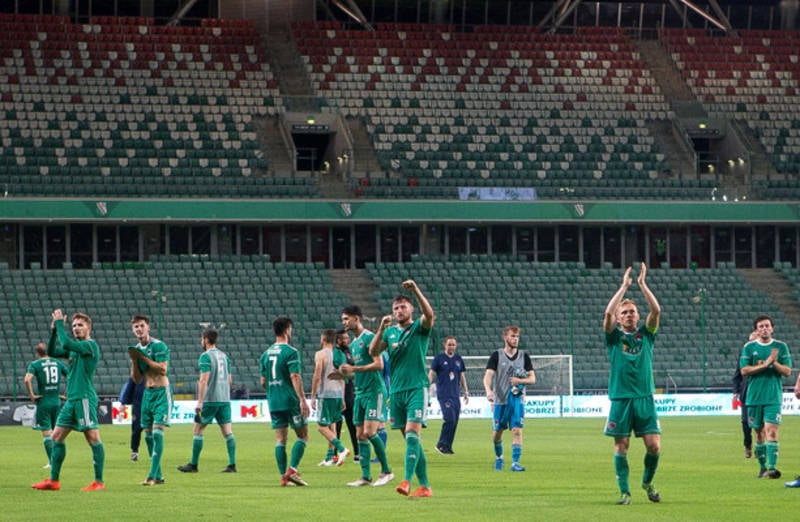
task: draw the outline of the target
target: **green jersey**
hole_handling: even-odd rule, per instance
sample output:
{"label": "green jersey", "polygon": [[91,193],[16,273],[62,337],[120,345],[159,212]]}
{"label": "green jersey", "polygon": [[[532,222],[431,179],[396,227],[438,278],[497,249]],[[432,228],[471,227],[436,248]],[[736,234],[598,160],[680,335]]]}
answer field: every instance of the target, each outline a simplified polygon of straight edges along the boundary
{"label": "green jersey", "polygon": [[37,394],[41,396],[38,403],[53,403],[58,404],[60,401],[60,392],[61,386],[67,373],[67,368],[62,361],[54,358],[46,357],[34,360],[27,366],[27,373],[31,374],[36,383]]}
{"label": "green jersey", "polygon": [[97,401],[97,395],[92,380],[100,359],[100,349],[98,345],[93,339],[77,340],[70,338],[64,329],[63,321],[56,321],[56,335],[61,346],[60,348],[54,343],[48,343],[48,355],[52,357],[69,358],[70,364],[67,379],[66,399],[71,400],[88,398]]}
{"label": "green jersey", "polygon": [[[355,391],[356,395],[374,394],[385,393],[385,390],[380,370],[355,373],[354,378]],[[373,358],[369,352],[369,347],[375,335],[372,331],[364,329],[360,335],[351,342],[349,346],[354,362],[354,366],[365,366],[373,362]]]}
{"label": "green jersey", "polygon": [[605,333],[605,342],[610,363],[610,369],[608,385],[608,395],[610,400],[646,397],[655,394],[655,389],[653,375],[653,352],[655,341],[656,331],[651,331],[643,324],[639,329],[632,333],[626,333],[618,327],[610,333]]}
{"label": "green jersey", "polygon": [[403,391],[429,387],[427,366],[425,358],[428,350],[431,331],[423,327],[418,317],[407,329],[396,325],[391,326],[385,330],[382,339],[387,344],[390,364],[390,374],[392,394]]}
{"label": "green jersey", "polygon": [[[782,404],[782,377],[774,368],[770,367],[760,372],[748,375],[746,406]],[[740,359],[740,367],[759,365],[770,356],[772,350],[777,348],[778,352],[776,361],[791,368],[792,363],[789,348],[784,342],[773,339],[769,344],[763,344],[757,340],[751,341],[743,347]]]}
{"label": "green jersey", "polygon": [[228,356],[222,351],[216,348],[213,348],[200,355],[198,365],[201,373],[209,372],[209,377],[204,402],[208,403],[219,402],[230,402],[230,364]]}
{"label": "green jersey", "polygon": [[269,412],[286,411],[293,411],[300,408],[299,401],[291,380],[291,373],[301,374],[302,364],[298,350],[286,343],[276,343],[271,346],[261,355],[259,364],[261,376],[265,378],[266,389],[268,400]]}
{"label": "green jersey", "polygon": [[[165,362],[169,363],[170,359],[170,351],[167,345],[162,341],[151,337],[149,342],[146,346],[142,346],[139,342],[136,347],[141,353],[151,360],[158,363]],[[149,367],[144,361],[139,360],[137,361],[140,372],[143,374],[147,371]]]}

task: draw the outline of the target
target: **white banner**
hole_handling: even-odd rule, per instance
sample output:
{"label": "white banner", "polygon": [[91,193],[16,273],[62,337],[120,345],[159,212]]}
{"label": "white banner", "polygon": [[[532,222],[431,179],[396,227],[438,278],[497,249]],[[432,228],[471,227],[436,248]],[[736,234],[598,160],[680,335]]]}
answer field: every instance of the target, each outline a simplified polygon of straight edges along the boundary
{"label": "white banner", "polygon": [[[540,395],[532,395],[525,398],[525,418],[585,417],[607,417],[610,405],[607,395],[550,396]],[[733,399],[733,394],[708,393],[710,394],[657,394],[654,397],[659,416],[720,416],[741,414],[737,403]],[[270,418],[266,400],[231,400],[232,423],[269,422]],[[462,397],[461,419],[492,419],[491,404],[483,397],[470,397],[469,403],[465,405]],[[193,423],[195,401],[174,401],[172,411],[170,424]],[[115,400],[112,410],[112,424],[129,425],[131,416],[130,405],[122,405]],[[800,401],[790,393],[783,393],[782,415],[800,415]],[[442,415],[438,400],[433,398],[427,410],[427,419],[441,419]],[[312,410],[308,421],[316,423],[318,412]]]}

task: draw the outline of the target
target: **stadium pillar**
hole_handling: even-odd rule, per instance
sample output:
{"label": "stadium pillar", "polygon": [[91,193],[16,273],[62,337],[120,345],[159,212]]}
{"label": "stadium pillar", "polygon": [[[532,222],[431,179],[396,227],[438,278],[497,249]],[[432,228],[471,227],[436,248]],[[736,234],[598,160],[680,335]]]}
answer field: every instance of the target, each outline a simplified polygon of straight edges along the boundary
{"label": "stadium pillar", "polygon": [[18,328],[17,321],[19,305],[16,288],[13,293],[13,297],[14,305],[12,311],[13,346],[12,357],[13,379],[13,401],[17,402],[18,378],[17,371],[18,371],[16,358],[17,356],[19,342],[18,339]]}
{"label": "stadium pillar", "polygon": [[701,345],[702,351],[702,386],[704,394],[707,390],[706,386],[707,366],[707,353],[706,330],[705,308],[706,294],[706,289],[701,287],[698,291],[700,310]]}

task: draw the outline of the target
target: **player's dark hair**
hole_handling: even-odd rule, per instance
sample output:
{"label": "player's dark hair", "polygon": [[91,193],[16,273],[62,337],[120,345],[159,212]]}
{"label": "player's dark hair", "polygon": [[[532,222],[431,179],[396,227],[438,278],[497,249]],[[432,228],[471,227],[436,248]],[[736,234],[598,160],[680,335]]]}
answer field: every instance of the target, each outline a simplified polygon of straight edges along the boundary
{"label": "player's dark hair", "polygon": [[413,303],[410,297],[406,295],[402,294],[398,294],[393,298],[392,303],[393,304],[399,302],[403,302],[403,301],[407,302],[412,305],[413,305]]}
{"label": "player's dark hair", "polygon": [[770,316],[766,315],[761,315],[757,317],[756,317],[753,323],[753,325],[754,331],[757,327],[757,324],[765,320],[769,320],[770,326],[774,327],[774,323],[772,318]]}
{"label": "player's dark hair", "polygon": [[142,321],[146,323],[148,325],[150,324],[150,320],[148,316],[141,314],[137,314],[132,317],[130,321],[131,325],[138,322]]}
{"label": "player's dark hair", "polygon": [[202,337],[207,340],[208,343],[215,346],[219,337],[219,333],[215,328],[210,328],[202,331]]}
{"label": "player's dark hair", "polygon": [[363,315],[361,308],[357,305],[350,305],[343,308],[342,313],[343,314],[351,316],[356,316],[362,319]]}
{"label": "player's dark hair", "polygon": [[321,334],[324,342],[328,344],[334,344],[336,340],[337,332],[333,329],[324,329]]}
{"label": "player's dark hair", "polygon": [[342,329],[338,329],[340,330],[336,330],[336,343],[335,343],[338,347],[338,342],[341,337],[344,336],[344,340],[345,348],[348,347],[349,340],[349,336],[346,330]]}
{"label": "player's dark hair", "polygon": [[42,342],[38,343],[35,349],[36,353],[39,357],[44,357],[47,353],[47,347],[46,343]]}
{"label": "player's dark hair", "polygon": [[278,316],[273,322],[273,329],[276,336],[281,336],[285,335],[287,331],[293,324],[292,320],[287,316]]}

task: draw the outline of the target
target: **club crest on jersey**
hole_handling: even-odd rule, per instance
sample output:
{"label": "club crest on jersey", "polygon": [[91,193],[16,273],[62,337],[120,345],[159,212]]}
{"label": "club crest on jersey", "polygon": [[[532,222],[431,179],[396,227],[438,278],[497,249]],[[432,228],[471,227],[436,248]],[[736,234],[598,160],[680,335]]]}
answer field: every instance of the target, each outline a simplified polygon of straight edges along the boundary
{"label": "club crest on jersey", "polygon": [[626,342],[623,342],[622,347],[622,351],[629,354],[634,355],[641,353],[641,342],[633,344],[630,344]]}

